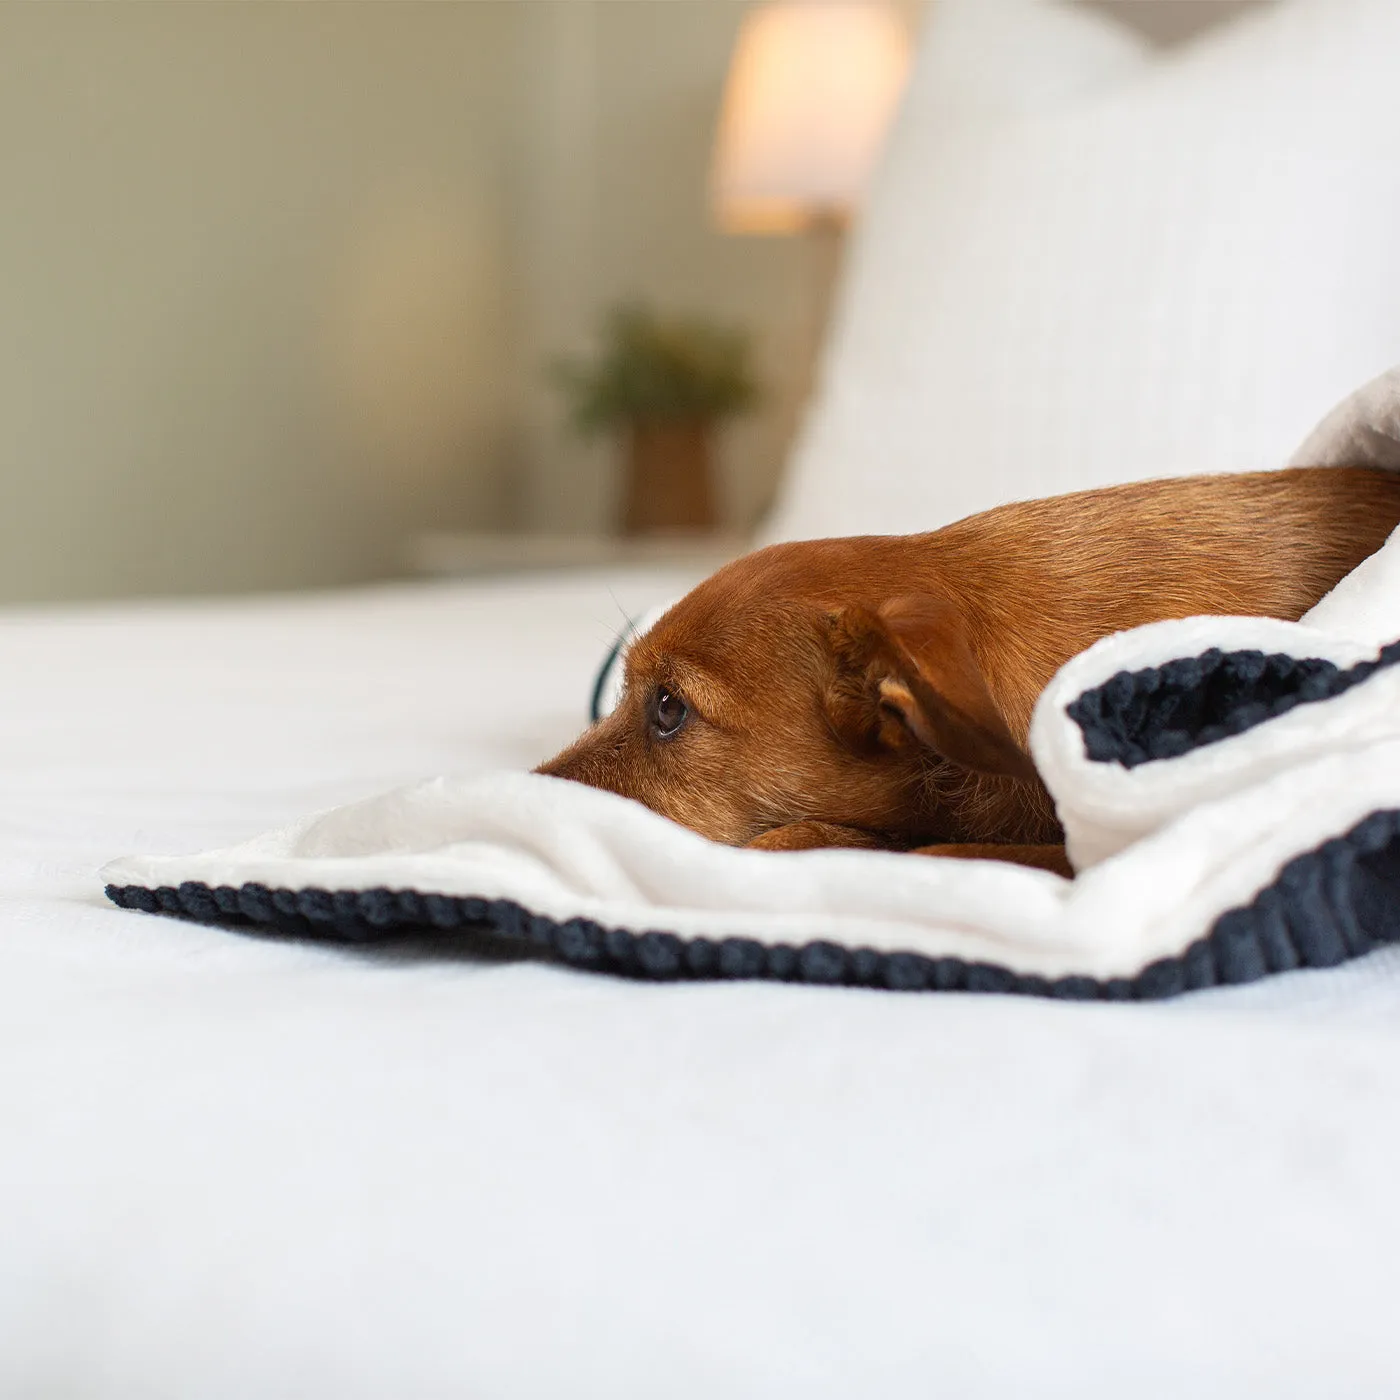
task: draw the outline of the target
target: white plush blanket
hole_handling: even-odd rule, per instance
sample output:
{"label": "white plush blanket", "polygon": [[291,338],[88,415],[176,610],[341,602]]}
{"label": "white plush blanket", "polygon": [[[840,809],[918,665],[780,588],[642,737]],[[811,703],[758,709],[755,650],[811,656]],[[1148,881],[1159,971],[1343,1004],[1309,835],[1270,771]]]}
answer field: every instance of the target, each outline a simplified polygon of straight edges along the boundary
{"label": "white plush blanket", "polygon": [[[579,966],[656,976],[762,977],[900,988],[1011,990],[1070,997],[1153,998],[1356,957],[1400,936],[1400,653],[1377,645],[1400,636],[1400,540],[1393,539],[1299,624],[1247,618],[1199,618],[1159,624],[1107,638],[1063,668],[1040,699],[1032,729],[1032,752],[1062,815],[1077,879],[995,863],[927,860],[861,850],[771,854],[718,847],[620,797],[529,774],[505,774],[467,781],[440,779],[321,814],[233,848],[192,856],[127,858],[105,870],[111,896],[128,907],[356,940],[407,929],[482,928],[539,946]],[[1336,411],[1300,451],[1298,462],[1399,465],[1400,370],[1369,385]]]}

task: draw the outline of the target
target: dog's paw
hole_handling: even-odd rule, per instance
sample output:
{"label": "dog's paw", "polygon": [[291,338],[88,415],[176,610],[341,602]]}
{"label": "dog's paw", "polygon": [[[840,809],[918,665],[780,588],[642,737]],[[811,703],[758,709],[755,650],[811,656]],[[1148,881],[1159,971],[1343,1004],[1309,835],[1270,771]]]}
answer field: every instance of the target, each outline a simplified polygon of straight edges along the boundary
{"label": "dog's paw", "polygon": [[770,829],[746,843],[748,848],[772,851],[794,851],[827,848],[882,848],[884,843],[875,835],[867,831],[819,821],[801,821]]}
{"label": "dog's paw", "polygon": [[1071,879],[1074,874],[1063,845],[1022,845],[987,843],[973,844],[942,844],[915,848],[909,853],[935,857],[1001,861],[1050,871]]}

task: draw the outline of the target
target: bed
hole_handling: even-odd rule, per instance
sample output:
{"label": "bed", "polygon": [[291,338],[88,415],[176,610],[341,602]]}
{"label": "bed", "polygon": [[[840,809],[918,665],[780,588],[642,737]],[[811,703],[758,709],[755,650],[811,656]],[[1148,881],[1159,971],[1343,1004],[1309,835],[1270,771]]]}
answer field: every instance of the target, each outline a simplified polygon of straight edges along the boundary
{"label": "bed", "polygon": [[[0,1117],[0,1393],[80,1397],[415,1396],[1274,1396],[1394,1394],[1392,1271],[1400,1243],[1400,951],[1149,1006],[740,983],[647,983],[579,973],[466,935],[354,949],[136,915],[106,903],[96,872],[114,854],[207,848],[428,774],[527,767],[575,733],[618,619],[686,588],[685,572],[656,570],[392,586],[318,596],[27,610],[1,616]],[[929,522],[1009,494],[1107,479],[1139,450],[1151,472],[1198,452],[1207,466],[1277,465],[1333,399],[1400,355],[1394,299],[1362,240],[1344,274],[1377,288],[1342,324],[1325,259],[1295,267],[1287,247],[1221,306],[1218,238],[1193,259],[1177,226],[1169,252],[1199,277],[1168,303],[1098,305],[1061,287],[1053,308],[1016,303],[1035,335],[968,340],[949,298],[982,268],[955,265],[955,242],[910,183],[968,155],[927,146],[941,102],[992,103],[986,83],[961,96],[928,75],[968,73],[956,45],[987,44],[987,21],[1042,26],[1030,72],[965,128],[983,168],[1021,169],[1060,130],[1059,156],[1123,169],[1108,137],[1188,91],[1238,92],[1246,68],[1269,93],[1298,53],[1352,43],[1358,63],[1377,47],[1386,5],[1298,0],[1168,61],[1151,59],[1096,18],[1035,0],[948,0],[946,28],[933,30],[858,248],[819,402],[770,533],[818,533],[843,511],[872,529],[897,509]],[[1037,255],[1079,267],[1100,244],[1103,206],[1090,221],[1035,224]],[[1386,256],[1400,222],[1394,183],[1372,178],[1345,216],[1387,218]],[[917,454],[929,447],[988,465],[934,491]],[[1376,115],[1359,97],[1330,108],[1314,153]],[[934,299],[939,315],[899,317],[891,337],[890,277]],[[1268,315],[1287,271],[1301,333],[1283,346]],[[1089,422],[1083,404],[1098,363],[1121,392]],[[1159,358],[1124,369],[1148,316]],[[1194,436],[1156,432],[1188,404]],[[1093,361],[1068,367],[1051,353],[1058,343]],[[941,257],[910,273],[919,246]]]}
{"label": "bed", "polygon": [[1387,1336],[1390,1263],[1400,1235],[1394,1168],[1400,1157],[1400,954],[1149,1009],[736,984],[663,986],[588,976],[464,941],[352,951],[134,916],[106,905],[93,870],[115,851],[213,845],[424,773],[523,765],[571,733],[615,610],[685,584],[682,577],[638,574],[382,590],[251,603],[154,605],[7,617],[0,631],[8,693],[4,765],[3,1181],[0,1372],[6,1393],[86,1396],[924,1394],[1110,1394],[1381,1393],[1396,1371]]}

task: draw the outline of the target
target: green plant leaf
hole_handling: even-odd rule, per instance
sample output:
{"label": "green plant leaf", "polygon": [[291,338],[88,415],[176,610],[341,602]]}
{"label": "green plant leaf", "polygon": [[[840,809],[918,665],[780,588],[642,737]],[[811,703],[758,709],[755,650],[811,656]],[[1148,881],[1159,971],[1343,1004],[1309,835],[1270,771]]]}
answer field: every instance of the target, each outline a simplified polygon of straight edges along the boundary
{"label": "green plant leaf", "polygon": [[722,325],[698,316],[663,316],[643,306],[631,304],[613,308],[604,322],[600,351],[592,358],[562,357],[550,363],[547,374],[569,402],[572,418],[579,430],[590,432],[648,419],[723,419],[749,410],[761,394],[751,366],[751,342],[742,328]]}

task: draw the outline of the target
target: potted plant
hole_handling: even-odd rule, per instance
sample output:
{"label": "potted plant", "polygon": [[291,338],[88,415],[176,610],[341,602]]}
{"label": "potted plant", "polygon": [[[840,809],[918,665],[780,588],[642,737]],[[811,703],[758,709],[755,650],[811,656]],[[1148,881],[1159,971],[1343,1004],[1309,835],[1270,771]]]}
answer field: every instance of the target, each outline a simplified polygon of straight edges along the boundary
{"label": "potted plant", "polygon": [[626,435],[626,475],[621,524],[626,534],[713,529],[716,517],[712,463],[716,424],[749,408],[757,400],[757,386],[751,370],[749,339],[742,331],[695,317],[666,317],[636,305],[614,310],[606,320],[600,352],[591,360],[567,359],[554,365],[555,378],[570,399],[574,423],[585,432],[608,430]]}

